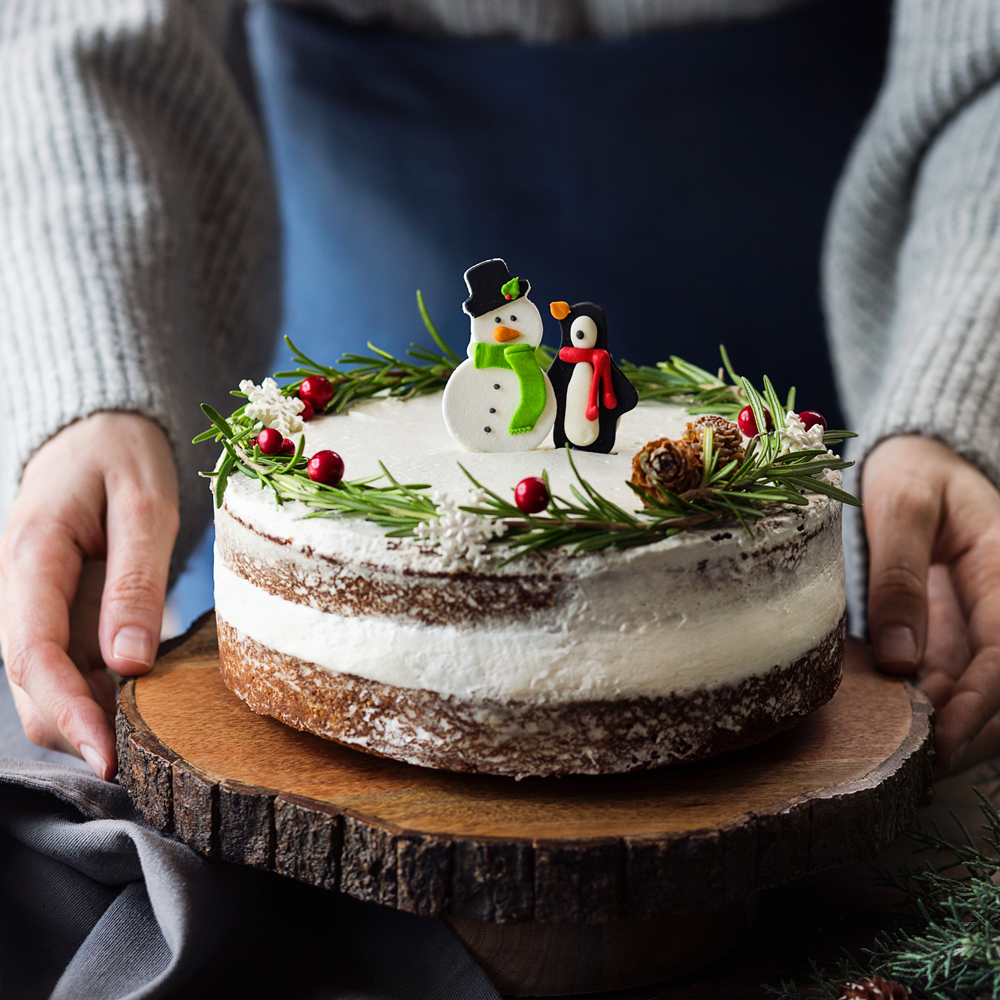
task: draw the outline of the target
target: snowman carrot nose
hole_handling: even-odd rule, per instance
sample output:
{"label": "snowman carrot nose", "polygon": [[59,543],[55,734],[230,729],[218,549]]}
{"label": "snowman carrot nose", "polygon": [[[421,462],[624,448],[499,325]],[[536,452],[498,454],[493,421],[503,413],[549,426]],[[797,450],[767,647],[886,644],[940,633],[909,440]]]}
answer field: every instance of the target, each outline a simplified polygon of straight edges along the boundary
{"label": "snowman carrot nose", "polygon": [[504,326],[496,326],[493,332],[494,339],[501,343],[516,339],[521,336],[521,331]]}

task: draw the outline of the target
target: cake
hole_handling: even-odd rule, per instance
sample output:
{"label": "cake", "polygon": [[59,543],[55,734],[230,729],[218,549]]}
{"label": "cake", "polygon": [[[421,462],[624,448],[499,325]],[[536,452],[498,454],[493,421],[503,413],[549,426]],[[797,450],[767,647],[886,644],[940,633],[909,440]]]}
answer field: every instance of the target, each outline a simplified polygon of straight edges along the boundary
{"label": "cake", "polygon": [[[845,602],[840,503],[826,494],[808,493],[802,506],[775,505],[746,529],[733,518],[666,537],[652,544],[579,553],[562,546],[503,561],[514,552],[506,537],[489,538],[489,529],[458,555],[429,530],[423,537],[392,537],[385,527],[357,517],[316,517],[314,508],[293,499],[277,504],[273,492],[233,462],[216,515],[215,586],[221,669],[226,684],[257,713],[361,750],[428,767],[516,776],[614,773],[691,761],[748,746],[790,726],[833,696],[842,674]],[[462,524],[461,506],[480,503],[459,463],[483,486],[508,499],[515,483],[546,472],[551,493],[569,498],[576,480],[567,450],[548,447],[500,454],[463,452],[447,433],[440,392],[407,399],[380,398],[312,419],[306,426],[307,453],[338,452],[352,480],[381,476],[383,461],[397,481],[432,487],[436,504]],[[650,440],[682,437],[691,415],[680,405],[645,401],[621,417],[613,453],[572,452],[577,471],[601,496],[630,512],[641,506],[629,485],[634,455]]]}

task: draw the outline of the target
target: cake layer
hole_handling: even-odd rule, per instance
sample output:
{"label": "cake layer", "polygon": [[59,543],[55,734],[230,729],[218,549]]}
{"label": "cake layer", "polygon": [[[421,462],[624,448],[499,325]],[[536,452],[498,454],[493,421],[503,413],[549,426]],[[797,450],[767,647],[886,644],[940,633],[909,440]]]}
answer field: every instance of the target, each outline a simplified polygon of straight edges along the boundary
{"label": "cake layer", "polygon": [[[689,552],[666,543],[585,560],[587,565],[552,567],[557,558],[537,557],[523,579],[505,577],[502,586],[485,574],[388,574],[341,562],[320,564],[296,558],[295,547],[262,542],[254,547],[261,561],[253,561],[221,522],[216,567],[216,604],[219,614],[242,633],[275,650],[326,669],[392,685],[466,698],[513,698],[528,701],[608,699],[663,695],[709,684],[730,683],[795,660],[821,642],[844,613],[839,518],[801,515],[802,531],[761,531],[756,543],[744,534],[725,531],[712,558],[701,548],[701,566],[692,564]],[[539,572],[537,563],[549,564],[552,573]],[[831,504],[821,513],[837,515]]]}
{"label": "cake layer", "polygon": [[461,698],[371,681],[348,673],[334,672],[268,647],[240,632],[220,614],[218,620],[221,670],[227,685],[257,713],[270,715],[290,725],[363,750],[424,766],[518,776],[615,773],[697,760],[754,744],[784,729],[829,700],[839,684],[843,664],[844,617],[817,643],[788,665],[777,665],[735,683],[701,684],[683,694],[606,700],[527,702],[517,699]]}
{"label": "cake layer", "polygon": [[[510,551],[502,547],[484,569],[446,566],[435,548],[412,539],[388,539],[382,530],[364,521],[307,517],[302,504],[276,505],[272,495],[241,475],[233,475],[217,518],[216,601],[219,614],[239,631],[268,648],[322,668],[390,685],[463,698],[515,699],[534,702],[655,697],[726,683],[790,664],[821,643],[842,617],[845,600],[839,505],[817,495],[805,507],[774,513],[754,525],[752,535],[733,525],[688,531],[650,546],[580,555],[558,550],[496,565]],[[442,426],[439,395],[406,402],[380,401],[307,424],[308,449],[334,445],[344,456],[350,474],[366,474],[380,457],[402,481],[430,482],[453,492],[465,487],[459,460],[502,496],[521,478],[547,469],[555,491],[568,495],[571,473],[565,453],[551,450],[483,456],[458,450]],[[631,511],[638,501],[627,486],[633,452],[651,438],[679,432],[688,417],[678,407],[646,402],[622,419],[617,455],[574,454],[578,467],[601,493]]]}

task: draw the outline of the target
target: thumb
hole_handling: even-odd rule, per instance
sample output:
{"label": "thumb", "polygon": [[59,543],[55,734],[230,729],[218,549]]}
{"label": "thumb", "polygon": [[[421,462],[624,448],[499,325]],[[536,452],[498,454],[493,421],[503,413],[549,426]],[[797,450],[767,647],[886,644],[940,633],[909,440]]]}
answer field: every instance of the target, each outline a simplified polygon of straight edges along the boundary
{"label": "thumb", "polygon": [[171,554],[178,527],[178,507],[160,491],[147,491],[138,482],[109,483],[107,514],[107,569],[101,607],[99,633],[102,658],[111,669],[123,675],[141,674],[152,666],[158,646]]}
{"label": "thumb", "polygon": [[928,610],[927,580],[942,507],[942,488],[935,475],[910,452],[920,448],[920,439],[895,438],[882,443],[867,459],[863,477],[864,514],[870,561],[869,570],[868,622],[876,658],[883,669],[900,673],[915,672],[922,659],[926,645]]}

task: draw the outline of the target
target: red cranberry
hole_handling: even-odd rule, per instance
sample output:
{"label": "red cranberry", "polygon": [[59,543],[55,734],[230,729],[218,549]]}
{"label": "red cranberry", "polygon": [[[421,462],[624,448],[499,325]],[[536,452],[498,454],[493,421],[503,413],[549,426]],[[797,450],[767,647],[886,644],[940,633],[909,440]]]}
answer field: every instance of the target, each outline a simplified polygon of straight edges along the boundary
{"label": "red cranberry", "polygon": [[283,437],[280,432],[272,428],[266,428],[259,432],[257,442],[261,452],[266,455],[277,455],[281,450],[283,441]]}
{"label": "red cranberry", "polygon": [[[737,423],[740,430],[743,435],[749,438],[755,437],[758,433],[758,430],[752,407],[748,404],[740,412],[737,418]],[[767,432],[773,430],[773,421],[770,411],[764,408],[764,412]]]}
{"label": "red cranberry", "polygon": [[344,462],[340,455],[330,450],[321,450],[313,455],[309,460],[307,466],[308,477],[315,482],[331,486],[337,485],[342,479],[344,472]]}
{"label": "red cranberry", "polygon": [[280,454],[283,455],[290,456],[294,454],[295,450],[295,444],[290,438],[283,438],[280,450]]}
{"label": "red cranberry", "polygon": [[315,409],[312,403],[307,400],[303,400],[303,405],[304,407],[302,411],[299,415],[300,419],[305,422],[310,420],[314,415]]}
{"label": "red cranberry", "polygon": [[549,502],[549,494],[544,480],[538,477],[527,477],[519,482],[515,488],[515,503],[522,512],[529,514],[539,513],[547,507]]}
{"label": "red cranberry", "polygon": [[801,411],[798,415],[806,430],[818,424],[822,425],[824,431],[828,429],[828,425],[826,419],[819,413],[815,411]]}
{"label": "red cranberry", "polygon": [[322,376],[310,376],[301,383],[298,393],[299,397],[305,402],[312,405],[315,411],[323,410],[330,402],[334,394],[334,389],[329,380]]}

